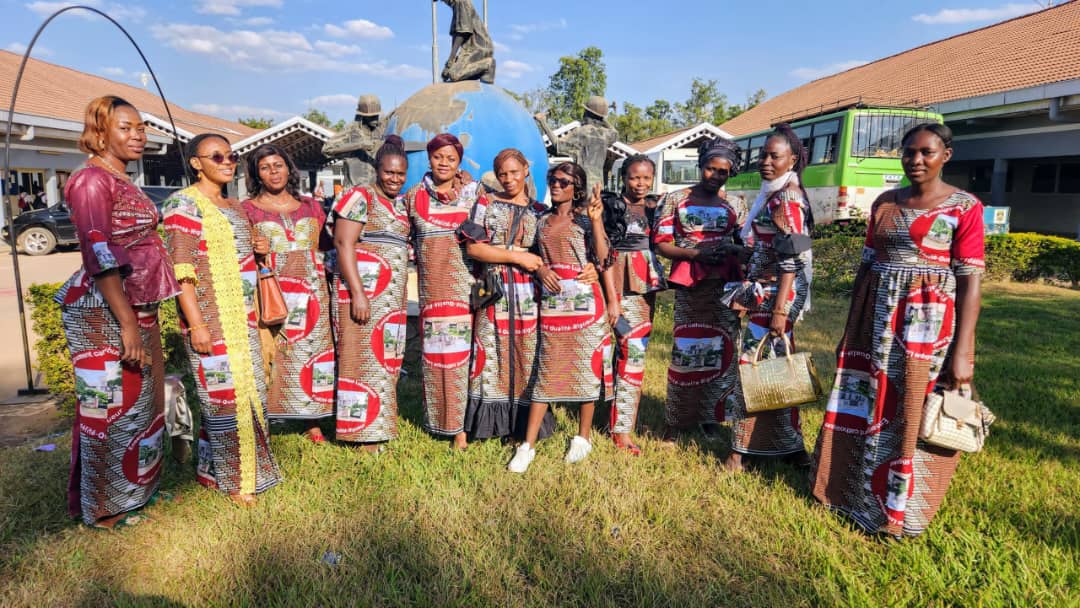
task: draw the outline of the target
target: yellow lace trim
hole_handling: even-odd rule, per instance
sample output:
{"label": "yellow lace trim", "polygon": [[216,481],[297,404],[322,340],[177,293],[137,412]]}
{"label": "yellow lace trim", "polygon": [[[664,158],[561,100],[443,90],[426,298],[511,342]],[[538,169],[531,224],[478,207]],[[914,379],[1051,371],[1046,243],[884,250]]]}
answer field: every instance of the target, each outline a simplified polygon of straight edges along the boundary
{"label": "yellow lace trim", "polygon": [[189,263],[179,263],[174,265],[174,274],[177,281],[182,281],[187,280],[191,281],[194,285],[198,286],[198,277],[197,277],[194,265]]}
{"label": "yellow lace trim", "polygon": [[195,187],[189,187],[186,193],[194,199],[202,217],[203,238],[207,246],[207,257],[214,286],[214,290],[221,328],[233,377],[240,465],[240,493],[254,494],[256,487],[256,468],[257,464],[254,423],[266,430],[262,414],[262,405],[254,379],[254,369],[248,332],[248,315],[245,303],[233,227],[222,211]]}

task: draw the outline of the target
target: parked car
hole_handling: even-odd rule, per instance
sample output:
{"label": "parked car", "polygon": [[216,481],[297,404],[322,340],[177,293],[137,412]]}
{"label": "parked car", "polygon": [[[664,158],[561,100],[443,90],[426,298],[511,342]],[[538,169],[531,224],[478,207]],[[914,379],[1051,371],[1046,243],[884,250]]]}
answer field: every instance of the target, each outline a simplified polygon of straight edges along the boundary
{"label": "parked car", "polygon": [[[14,218],[13,223],[16,236],[16,245],[24,254],[37,256],[50,254],[57,246],[74,245],[78,243],[78,238],[66,204],[62,202],[45,209],[23,212]],[[160,186],[146,186],[141,188],[153,202],[160,212],[163,201],[180,188]],[[11,244],[11,238],[8,232],[8,227],[4,225],[2,232],[4,240]]]}

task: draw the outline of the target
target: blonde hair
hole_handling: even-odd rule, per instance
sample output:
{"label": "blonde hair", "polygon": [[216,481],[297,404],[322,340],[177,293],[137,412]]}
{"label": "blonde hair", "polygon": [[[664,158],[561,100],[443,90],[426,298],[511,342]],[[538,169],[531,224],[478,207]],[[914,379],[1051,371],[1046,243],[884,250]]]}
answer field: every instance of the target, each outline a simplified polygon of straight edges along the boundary
{"label": "blonde hair", "polygon": [[107,132],[116,108],[124,106],[136,109],[131,103],[115,95],[105,95],[92,100],[86,107],[83,131],[78,142],[79,149],[89,154],[100,154],[104,151],[107,138]]}

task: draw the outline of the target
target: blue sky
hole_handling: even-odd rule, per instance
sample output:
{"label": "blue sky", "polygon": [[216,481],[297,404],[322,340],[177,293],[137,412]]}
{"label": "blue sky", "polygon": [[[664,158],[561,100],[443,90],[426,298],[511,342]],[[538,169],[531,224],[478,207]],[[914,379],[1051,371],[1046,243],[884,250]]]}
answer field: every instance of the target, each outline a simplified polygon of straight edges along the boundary
{"label": "blue sky", "polygon": [[[740,102],[760,87],[772,96],[815,78],[1040,8],[1035,0],[954,0],[946,2],[911,0],[903,4],[840,0],[800,4],[789,1],[681,1],[488,0],[490,29],[497,46],[498,86],[519,91],[546,85],[560,58],[593,44],[603,50],[607,66],[609,100],[646,105],[655,99],[685,100],[693,77],[716,79],[731,101]],[[351,117],[357,95],[370,92],[379,95],[386,111],[431,81],[431,3],[427,0],[357,0],[330,2],[311,0],[187,0],[180,2],[84,0],[121,20],[142,46],[171,101],[194,110],[234,119],[240,116],[264,116],[280,120],[315,106],[335,119]],[[54,22],[38,42],[35,57],[137,85],[143,65],[122,35],[105,22],[67,13]],[[22,52],[43,18],[67,2],[0,0],[0,48]],[[438,3],[440,67],[449,49],[449,8]]]}

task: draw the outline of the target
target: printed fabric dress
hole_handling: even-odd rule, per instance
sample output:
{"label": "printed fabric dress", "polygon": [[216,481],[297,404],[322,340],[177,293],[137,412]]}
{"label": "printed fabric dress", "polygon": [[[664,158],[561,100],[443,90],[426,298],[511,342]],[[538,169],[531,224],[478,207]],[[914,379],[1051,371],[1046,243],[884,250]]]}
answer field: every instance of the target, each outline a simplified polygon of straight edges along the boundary
{"label": "printed fabric dress", "polygon": [[475,181],[464,184],[459,190],[444,194],[436,191],[429,173],[405,195],[405,207],[411,223],[418,271],[418,293],[422,339],[421,369],[422,373],[426,430],[434,434],[452,436],[464,431],[469,385],[471,346],[473,336],[469,294],[473,279],[471,265],[457,239],[456,229],[469,218],[473,205],[487,202]]}
{"label": "printed fabric dress", "polygon": [[405,352],[407,315],[406,302],[409,224],[401,198],[388,199],[378,195],[372,187],[351,188],[339,198],[334,207],[335,226],[343,220],[363,223],[363,231],[354,247],[357,269],[370,305],[370,320],[362,325],[351,317],[351,295],[343,276],[337,271],[334,276],[334,317],[338,359],[336,438],[341,441],[360,442],[385,442],[397,437],[398,410],[396,388]]}
{"label": "printed fabric dress", "polygon": [[[77,403],[67,498],[69,514],[90,526],[99,520],[144,506],[158,489],[164,445],[164,363],[158,315],[159,304],[180,292],[163,244],[156,231],[159,216],[153,203],[135,185],[98,167],[86,167],[73,174],[64,191],[79,238],[82,266],[62,287],[55,297],[62,309],[62,319],[76,378]],[[141,365],[120,363],[120,325],[93,280],[108,271],[118,271],[128,300],[134,309],[145,355]]]}
{"label": "printed fabric dress", "polygon": [[[531,274],[511,265],[473,262],[480,272],[496,274],[503,286],[504,296],[494,305],[475,311],[472,371],[470,376],[469,401],[465,419],[465,426],[471,437],[476,439],[507,436],[513,433],[523,436],[537,378],[539,305],[537,289]],[[470,218],[458,230],[459,241],[464,242],[486,243],[499,248],[507,248],[507,243],[512,242],[511,250],[526,251],[535,245],[537,221],[546,208],[535,202],[525,206],[493,198],[490,202],[480,201],[474,206]],[[554,432],[554,417],[549,413],[545,416],[540,432],[541,438],[549,436]]]}
{"label": "printed fabric dress", "polygon": [[[722,264],[710,265],[694,261],[673,261],[669,282],[675,289],[673,343],[665,406],[665,422],[670,430],[685,430],[702,423],[723,422],[733,394],[738,392],[738,376],[735,362],[740,326],[739,313],[719,304],[725,283],[742,277],[737,259],[730,255]],[[660,202],[653,239],[653,244],[672,243],[681,248],[694,249],[721,244],[734,244],[745,210],[740,202],[720,200],[701,202],[692,199],[690,189],[668,193]]]}
{"label": "printed fabric dress", "polygon": [[556,295],[541,286],[539,353],[538,375],[532,401],[544,403],[582,403],[611,400],[614,396],[614,383],[612,369],[612,341],[600,280],[586,286],[575,279],[590,261],[601,272],[610,265],[610,260],[596,259],[591,221],[586,216],[574,213],[570,221],[560,226],[553,226],[554,212],[548,212],[538,219],[536,245],[543,262],[560,277],[561,291]]}
{"label": "printed fabric dress", "polygon": [[816,467],[812,491],[817,500],[845,514],[868,533],[918,535],[926,529],[939,507],[959,461],[959,452],[926,444],[918,438],[925,399],[939,381],[950,385],[949,362],[956,324],[957,276],[982,274],[984,267],[983,205],[969,193],[959,191],[931,210],[916,210],[898,204],[895,191],[884,193],[873,205],[860,271],[856,278],[848,320],[838,348],[837,376],[826,406],[823,426],[815,452]]}
{"label": "printed fabric dress", "polygon": [[[747,326],[743,334],[740,364],[750,364],[761,341],[766,338],[772,342],[763,349],[762,358],[769,358],[786,354],[783,339],[769,336],[769,327],[780,273],[795,273],[794,281],[784,308],[788,313],[785,331],[795,349],[793,328],[807,306],[810,296],[811,254],[809,250],[797,255],[781,255],[773,249],[773,240],[779,233],[810,236],[811,224],[807,212],[809,205],[798,188],[789,186],[770,195],[758,216],[751,219],[754,239],[752,256],[748,264],[747,280],[757,285],[747,292],[757,294],[752,302],[744,302],[749,312]],[[741,454],[766,455],[784,455],[805,451],[798,407],[748,414],[740,390],[731,401],[729,412],[733,432],[732,449]]]}
{"label": "printed fabric dress", "polygon": [[[241,202],[229,199],[229,207],[220,208],[192,185],[174,194],[165,203],[165,225],[167,244],[178,280],[193,280],[201,313],[212,340],[212,355],[202,355],[191,348],[190,339],[185,341],[201,404],[201,421],[199,434],[197,479],[201,484],[231,494],[252,494],[264,491],[281,481],[278,466],[270,451],[268,422],[265,407],[266,389],[255,305],[256,266],[251,246],[253,236],[251,226]],[[188,323],[181,314],[181,324],[186,330]]]}
{"label": "printed fabric dress", "polygon": [[267,411],[270,419],[316,419],[333,415],[334,399],[335,355],[330,316],[330,300],[322,254],[318,247],[325,216],[319,203],[311,197],[301,197],[299,208],[288,214],[270,212],[259,208],[250,200],[244,202],[243,207],[255,231],[270,240],[270,251],[264,262],[275,271],[289,312],[283,324],[271,329],[275,348],[270,368],[270,384],[268,388]]}
{"label": "printed fabric dress", "polygon": [[616,252],[614,264],[615,286],[619,293],[622,315],[630,325],[630,334],[618,339],[615,355],[615,401],[610,414],[609,426],[612,433],[633,433],[636,423],[645,369],[646,351],[651,333],[654,294],[666,288],[662,264],[651,249],[652,223],[656,208],[650,208],[647,202],[640,205],[627,204],[625,208],[626,232],[621,241],[612,244]]}

